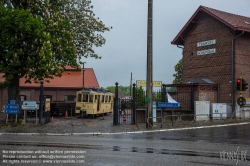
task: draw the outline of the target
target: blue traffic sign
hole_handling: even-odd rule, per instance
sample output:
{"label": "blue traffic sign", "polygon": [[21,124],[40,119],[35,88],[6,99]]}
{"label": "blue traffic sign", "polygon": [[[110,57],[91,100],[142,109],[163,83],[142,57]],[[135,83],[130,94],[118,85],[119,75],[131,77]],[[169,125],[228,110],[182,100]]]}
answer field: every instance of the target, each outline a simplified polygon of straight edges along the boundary
{"label": "blue traffic sign", "polygon": [[158,102],[158,108],[176,108],[180,106],[180,104],[178,103],[174,103],[162,102]]}
{"label": "blue traffic sign", "polygon": [[18,114],[19,112],[19,105],[17,104],[15,104],[11,103],[13,104],[8,104],[4,105],[4,113],[9,114]]}

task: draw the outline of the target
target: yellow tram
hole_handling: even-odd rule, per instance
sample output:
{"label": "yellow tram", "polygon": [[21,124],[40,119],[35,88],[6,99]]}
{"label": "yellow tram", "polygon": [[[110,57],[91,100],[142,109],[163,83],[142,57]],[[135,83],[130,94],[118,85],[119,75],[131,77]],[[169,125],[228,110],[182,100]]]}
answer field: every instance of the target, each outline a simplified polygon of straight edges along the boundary
{"label": "yellow tram", "polygon": [[101,89],[93,88],[85,88],[82,90],[77,92],[76,95],[76,106],[75,113],[79,113],[87,115],[100,115],[110,113],[113,111],[114,98],[114,94],[104,89],[100,88]]}

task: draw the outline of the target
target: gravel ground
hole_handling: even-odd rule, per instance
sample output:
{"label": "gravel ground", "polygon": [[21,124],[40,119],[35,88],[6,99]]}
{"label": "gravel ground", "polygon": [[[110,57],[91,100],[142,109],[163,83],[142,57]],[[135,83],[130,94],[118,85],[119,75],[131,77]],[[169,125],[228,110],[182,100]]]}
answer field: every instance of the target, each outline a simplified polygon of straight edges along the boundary
{"label": "gravel ground", "polygon": [[28,118],[27,120],[27,124],[25,125],[17,124],[17,125],[9,123],[6,126],[5,121],[6,120],[1,120],[1,126],[0,133],[56,133],[60,134],[65,133],[107,133],[128,132],[139,131],[139,128],[135,125],[120,125],[114,126],[113,123],[113,115],[111,114],[107,114],[109,115],[93,118],[83,118],[75,116],[66,118],[64,117],[54,117],[54,123],[48,123],[44,125],[39,125],[41,124],[36,125],[35,120],[35,118]]}
{"label": "gravel ground", "polygon": [[18,124],[10,123],[6,124],[5,117],[1,117],[0,122],[0,133],[39,133],[43,134],[49,133],[58,134],[81,133],[96,133],[94,134],[103,133],[108,133],[129,132],[133,132],[143,130],[141,131],[148,130],[156,130],[176,128],[191,127],[218,125],[224,124],[241,123],[248,122],[246,123],[250,124],[250,119],[241,119],[229,121],[217,120],[213,122],[209,121],[205,123],[199,122],[201,123],[194,123],[190,126],[190,121],[184,122],[186,121],[181,121],[175,124],[174,128],[171,122],[165,123],[162,125],[159,123],[154,123],[153,129],[146,129],[146,123],[140,123],[137,125],[129,125],[128,122],[122,125],[118,125],[114,126],[113,123],[113,117],[112,113],[107,115],[94,118],[83,118],[80,116],[75,116],[66,118],[64,117],[54,117],[54,123],[51,122],[44,125],[39,125],[41,124],[36,125],[35,118],[27,118],[27,125],[22,125],[20,121]]}

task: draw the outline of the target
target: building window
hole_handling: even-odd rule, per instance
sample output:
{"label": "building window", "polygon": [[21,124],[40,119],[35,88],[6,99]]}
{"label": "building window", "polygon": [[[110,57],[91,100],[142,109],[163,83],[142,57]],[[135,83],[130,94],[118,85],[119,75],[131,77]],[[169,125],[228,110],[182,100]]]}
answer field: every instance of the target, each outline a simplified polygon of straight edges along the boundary
{"label": "building window", "polygon": [[20,95],[20,97],[21,101],[27,100],[26,99],[26,95]]}
{"label": "building window", "polygon": [[65,95],[64,98],[65,101],[74,101],[76,97],[75,95]]}

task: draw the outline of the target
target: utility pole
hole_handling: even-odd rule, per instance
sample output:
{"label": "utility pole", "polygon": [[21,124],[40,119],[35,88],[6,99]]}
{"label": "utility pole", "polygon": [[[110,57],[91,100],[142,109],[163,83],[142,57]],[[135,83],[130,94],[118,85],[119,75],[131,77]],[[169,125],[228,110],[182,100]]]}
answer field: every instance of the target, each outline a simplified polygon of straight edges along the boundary
{"label": "utility pole", "polygon": [[153,118],[148,118],[153,116],[152,107],[152,76],[153,78],[152,69],[152,60],[153,62],[152,53],[152,44],[153,46],[152,38],[153,30],[152,26],[153,22],[153,0],[148,0],[148,19],[147,36],[147,68],[146,85],[146,100],[147,104],[146,119],[146,128],[152,128],[153,124]]}

